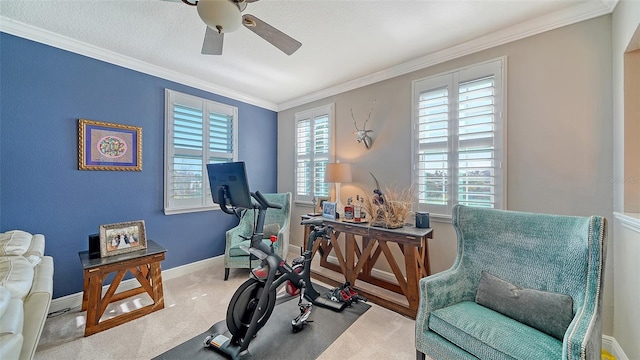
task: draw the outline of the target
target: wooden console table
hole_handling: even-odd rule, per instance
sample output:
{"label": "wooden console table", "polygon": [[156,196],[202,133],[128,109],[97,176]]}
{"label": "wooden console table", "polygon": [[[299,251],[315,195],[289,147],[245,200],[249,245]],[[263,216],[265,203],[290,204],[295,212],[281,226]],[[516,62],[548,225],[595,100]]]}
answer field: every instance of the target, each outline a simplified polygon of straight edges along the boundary
{"label": "wooden console table", "polygon": [[[147,240],[147,249],[103,258],[90,259],[87,251],[78,252],[84,272],[84,287],[82,305],[82,311],[87,311],[86,327],[84,336],[88,336],[96,333],[122,324],[150,313],[164,308],[164,302],[160,262],[165,259],[166,249],[151,240]],[[109,304],[145,292],[151,297],[153,303],[144,307],[101,321],[100,320]],[[116,294],[117,289],[128,270],[142,286]],[[116,274],[103,297],[102,292],[103,283],[111,272]]]}
{"label": "wooden console table", "polygon": [[[346,280],[350,282],[362,295],[368,298],[373,302],[410,317],[415,318],[419,302],[419,279],[431,274],[428,252],[427,239],[433,237],[433,232],[431,228],[416,228],[412,226],[407,226],[397,229],[388,229],[376,227],[371,227],[365,223],[361,224],[335,220],[323,219],[324,223],[333,227],[330,243],[326,240],[318,241],[314,244],[314,254],[321,247],[323,251],[320,262],[321,266],[343,274]],[[408,306],[383,297],[371,291],[367,291],[358,286],[357,279],[403,295],[408,302]],[[397,284],[386,281],[372,275],[373,266],[381,259],[381,254],[385,258],[397,280]],[[404,257],[404,275],[390,248],[393,243],[397,244]],[[339,283],[313,270],[312,274],[315,278],[335,286]],[[339,264],[328,262],[328,256],[332,249]],[[305,226],[305,247],[310,229]],[[343,233],[344,247],[338,240]]]}

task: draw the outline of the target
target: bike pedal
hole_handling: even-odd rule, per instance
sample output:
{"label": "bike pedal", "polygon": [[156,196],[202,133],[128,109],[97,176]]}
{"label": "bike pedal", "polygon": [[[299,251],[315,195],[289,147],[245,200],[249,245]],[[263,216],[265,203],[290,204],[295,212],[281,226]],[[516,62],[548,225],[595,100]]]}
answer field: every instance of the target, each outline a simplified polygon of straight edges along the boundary
{"label": "bike pedal", "polygon": [[293,333],[297,333],[303,330],[304,328],[304,324],[292,324],[292,329]]}
{"label": "bike pedal", "polygon": [[358,296],[358,292],[353,289],[350,287],[349,287],[345,289],[345,293],[346,292],[352,297]]}
{"label": "bike pedal", "polygon": [[296,318],[291,321],[292,329],[293,332],[296,333],[304,329],[304,325],[310,322],[308,319],[311,313],[312,304],[302,304],[299,306],[300,314]]}

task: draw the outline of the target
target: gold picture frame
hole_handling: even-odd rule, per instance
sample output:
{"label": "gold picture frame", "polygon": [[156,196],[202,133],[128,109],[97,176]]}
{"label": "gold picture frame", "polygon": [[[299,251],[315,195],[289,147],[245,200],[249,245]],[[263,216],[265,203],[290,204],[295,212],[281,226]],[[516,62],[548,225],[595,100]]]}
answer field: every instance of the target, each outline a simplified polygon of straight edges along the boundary
{"label": "gold picture frame", "polygon": [[84,119],[79,119],[78,126],[78,164],[79,170],[104,170],[127,171],[142,171],[142,127],[110,123]]}
{"label": "gold picture frame", "polygon": [[316,209],[314,209],[315,213],[317,213],[322,214],[323,210],[323,203],[330,200],[329,197],[316,197],[317,201],[316,205]]}
{"label": "gold picture frame", "polygon": [[117,223],[101,225],[99,229],[100,239],[100,253],[101,257],[105,257],[119,255],[125,253],[146,249],[147,247],[145,224],[143,220]]}

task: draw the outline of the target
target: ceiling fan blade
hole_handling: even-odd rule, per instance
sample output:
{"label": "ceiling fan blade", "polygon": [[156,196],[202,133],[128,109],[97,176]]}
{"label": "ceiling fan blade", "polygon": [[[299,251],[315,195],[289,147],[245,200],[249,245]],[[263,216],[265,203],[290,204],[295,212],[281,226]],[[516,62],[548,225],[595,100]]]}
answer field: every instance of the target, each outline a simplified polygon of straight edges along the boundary
{"label": "ceiling fan blade", "polygon": [[249,3],[251,3],[259,1],[260,0],[244,0],[244,2]]}
{"label": "ceiling fan blade", "polygon": [[201,53],[208,55],[221,55],[223,46],[224,37],[224,33],[220,33],[217,31],[207,26],[206,29],[203,45]]}
{"label": "ceiling fan blade", "polygon": [[300,48],[302,44],[298,41],[294,39],[277,29],[254,16],[246,13],[243,17],[243,25],[288,55],[292,54]]}

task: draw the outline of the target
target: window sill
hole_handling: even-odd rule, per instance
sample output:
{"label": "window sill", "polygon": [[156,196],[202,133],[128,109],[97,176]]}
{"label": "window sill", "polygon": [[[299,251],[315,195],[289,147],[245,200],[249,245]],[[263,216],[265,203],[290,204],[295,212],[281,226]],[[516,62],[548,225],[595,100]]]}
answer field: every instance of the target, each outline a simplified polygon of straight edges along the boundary
{"label": "window sill", "polygon": [[217,204],[212,206],[201,207],[189,208],[171,208],[169,209],[165,208],[164,210],[164,214],[167,215],[172,215],[190,213],[209,211],[216,210],[220,210],[220,208]]}
{"label": "window sill", "polygon": [[452,216],[450,215],[442,214],[438,214],[430,213],[429,216],[430,220],[434,222],[443,223],[447,223],[451,224],[452,222]]}
{"label": "window sill", "polygon": [[305,201],[295,200],[294,203],[295,205],[305,207],[313,207],[313,203],[310,201]]}

